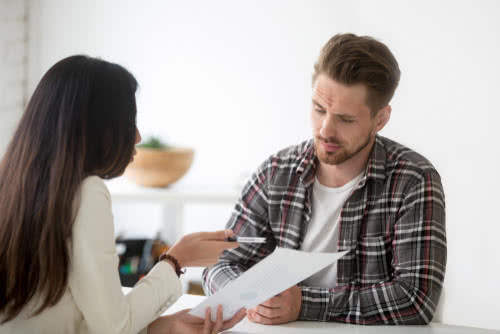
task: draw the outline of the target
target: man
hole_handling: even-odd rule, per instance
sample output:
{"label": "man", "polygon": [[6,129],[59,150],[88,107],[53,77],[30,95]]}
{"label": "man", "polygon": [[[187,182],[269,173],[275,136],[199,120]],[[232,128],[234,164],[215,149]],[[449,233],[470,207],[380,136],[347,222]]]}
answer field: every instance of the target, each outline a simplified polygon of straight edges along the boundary
{"label": "man", "polygon": [[273,155],[259,167],[246,185],[227,226],[239,236],[268,238],[266,244],[242,244],[239,248],[225,252],[216,265],[204,271],[204,286],[207,293],[214,293],[272,252],[276,246],[308,251],[326,252],[349,251],[337,264],[327,268],[247,312],[249,320],[264,324],[278,324],[298,320],[337,321],[359,324],[426,324],[431,321],[441,293],[446,262],[445,208],[444,195],[439,175],[428,160],[410,149],[377,134],[388,123],[391,113],[390,101],[399,82],[400,73],[397,61],[386,46],[372,38],[340,33],[331,38],[323,48],[314,69],[311,118],[314,139],[285,149]]}

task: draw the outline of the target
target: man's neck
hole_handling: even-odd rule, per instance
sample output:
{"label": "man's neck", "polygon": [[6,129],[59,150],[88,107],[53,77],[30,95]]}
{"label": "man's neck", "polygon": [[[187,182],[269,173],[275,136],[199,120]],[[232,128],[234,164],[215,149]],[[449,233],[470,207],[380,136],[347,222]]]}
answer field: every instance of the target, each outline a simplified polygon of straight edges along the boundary
{"label": "man's neck", "polygon": [[370,156],[370,154],[375,142],[375,138],[374,137],[369,145],[368,145],[354,156],[342,163],[337,165],[330,165],[320,161],[316,173],[316,177],[321,184],[325,186],[334,188],[341,187],[359,175],[365,169]]}

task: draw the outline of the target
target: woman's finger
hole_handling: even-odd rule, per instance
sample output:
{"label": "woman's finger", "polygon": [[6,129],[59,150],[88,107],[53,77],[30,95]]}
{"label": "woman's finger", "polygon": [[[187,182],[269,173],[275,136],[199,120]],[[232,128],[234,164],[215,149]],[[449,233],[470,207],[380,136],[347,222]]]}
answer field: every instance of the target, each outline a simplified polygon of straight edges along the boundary
{"label": "woman's finger", "polygon": [[222,331],[223,329],[223,314],[222,307],[220,304],[217,309],[217,316],[214,328],[213,329],[213,333],[218,333]]}
{"label": "woman's finger", "polygon": [[224,331],[233,327],[238,323],[245,317],[247,313],[245,308],[241,308],[229,321],[224,322],[223,329]]}
{"label": "woman's finger", "polygon": [[209,232],[201,232],[197,233],[198,238],[202,240],[214,240],[223,241],[227,238],[233,235],[233,231],[231,230],[219,230],[221,231]]}
{"label": "woman's finger", "polygon": [[208,306],[205,312],[205,319],[204,323],[203,332],[205,334],[212,334],[211,331],[212,324],[211,321],[211,310]]}
{"label": "woman's finger", "polygon": [[217,249],[222,253],[223,250],[237,248],[241,245],[237,242],[214,242],[217,247]]}

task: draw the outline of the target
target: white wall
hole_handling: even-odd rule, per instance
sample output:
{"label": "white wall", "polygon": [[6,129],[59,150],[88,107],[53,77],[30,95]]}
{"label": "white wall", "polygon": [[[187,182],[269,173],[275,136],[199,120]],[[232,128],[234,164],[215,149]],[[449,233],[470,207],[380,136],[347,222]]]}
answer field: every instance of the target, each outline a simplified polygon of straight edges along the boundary
{"label": "white wall", "polygon": [[[441,173],[447,199],[447,221],[449,252],[443,322],[478,327],[500,329],[499,253],[497,243],[500,227],[496,208],[500,183],[496,175],[498,170],[500,134],[494,130],[500,122],[497,104],[500,50],[500,1],[333,1],[329,0],[291,1],[148,1],[92,1],[33,0],[30,9],[29,88],[30,93],[43,73],[56,61],[71,54],[84,53],[122,63],[136,75],[142,88],[139,94],[139,125],[143,133],[160,134],[176,143],[196,148],[196,158],[194,166],[183,183],[234,183],[240,174],[253,169],[273,151],[310,137],[308,114],[310,97],[312,65],[323,43],[336,32],[350,32],[374,36],[387,43],[398,58],[403,75],[394,102],[391,122],[382,134],[408,145],[428,157]],[[199,223],[200,230],[224,225],[224,220],[208,226]],[[194,219],[205,222],[204,213],[197,211]]]}
{"label": "white wall", "polygon": [[277,149],[293,144],[309,136],[307,108],[309,101],[311,66],[323,42],[342,25],[351,28],[350,22],[354,22],[348,2],[341,7],[346,11],[336,11],[334,15],[322,9],[331,1],[316,1],[306,5],[301,1],[184,1],[176,3],[172,1],[151,1],[155,5],[146,6],[137,1],[77,1],[41,0],[36,2],[32,20],[40,19],[31,29],[35,45],[31,53],[30,87],[34,86],[42,73],[57,60],[70,54],[83,53],[98,56],[124,64],[136,75],[141,86],[139,97],[139,127],[144,134],[158,133],[179,144],[196,148],[195,164],[185,182],[195,183],[233,183],[243,171],[252,169]]}
{"label": "white wall", "polygon": [[21,115],[24,104],[24,99],[26,87],[26,66],[27,30],[26,23],[27,15],[26,4],[24,0],[0,0],[0,157],[3,155],[17,123]]}
{"label": "white wall", "polygon": [[385,134],[413,147],[427,156],[441,173],[446,196],[447,211],[448,263],[446,278],[443,321],[473,326],[500,329],[500,291],[499,286],[500,264],[498,243],[500,232],[498,205],[500,182],[497,176],[500,163],[500,134],[497,129],[500,122],[498,95],[500,71],[500,1],[434,1],[430,2],[400,1],[366,1],[360,9],[361,31],[378,36],[392,46],[399,60],[403,73],[402,81],[393,105],[394,109],[393,118]]}

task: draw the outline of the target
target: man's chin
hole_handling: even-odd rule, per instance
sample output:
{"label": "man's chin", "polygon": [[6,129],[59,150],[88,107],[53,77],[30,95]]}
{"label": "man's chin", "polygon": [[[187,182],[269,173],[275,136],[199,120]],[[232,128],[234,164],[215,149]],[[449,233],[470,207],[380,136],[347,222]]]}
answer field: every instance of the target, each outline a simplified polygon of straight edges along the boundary
{"label": "man's chin", "polygon": [[318,150],[317,149],[316,154],[320,162],[325,164],[332,165],[338,165],[346,161],[347,159],[344,153],[345,152],[341,150],[339,151],[334,153],[330,153],[324,152]]}

